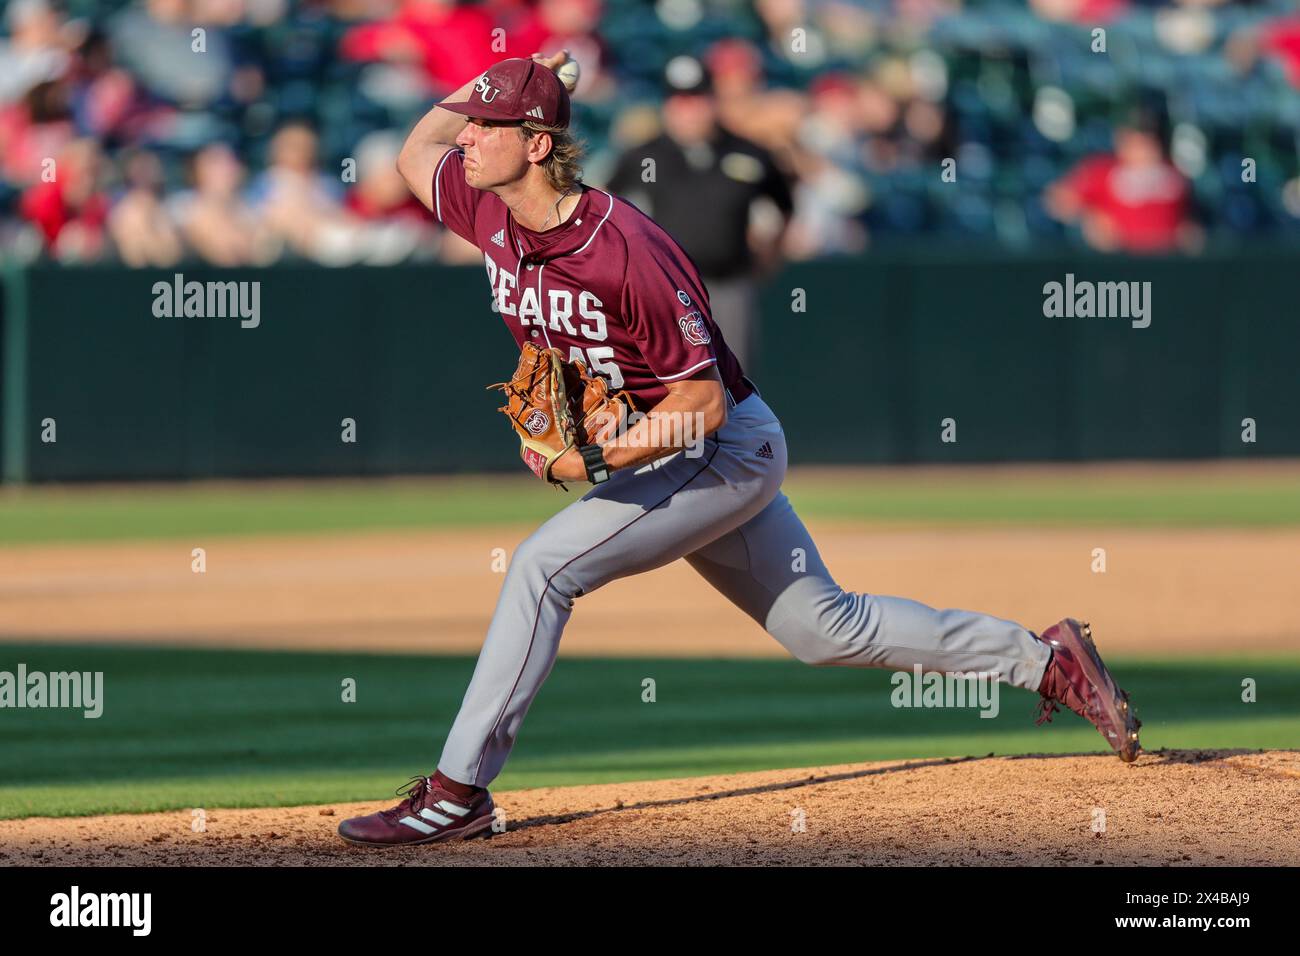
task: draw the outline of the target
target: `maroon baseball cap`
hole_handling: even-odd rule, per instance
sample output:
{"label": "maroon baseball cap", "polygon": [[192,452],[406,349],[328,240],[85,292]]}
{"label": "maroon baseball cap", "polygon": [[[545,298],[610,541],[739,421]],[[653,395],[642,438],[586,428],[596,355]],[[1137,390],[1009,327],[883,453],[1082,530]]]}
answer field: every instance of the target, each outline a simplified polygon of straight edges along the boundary
{"label": "maroon baseball cap", "polygon": [[466,101],[438,104],[444,108],[467,116],[506,121],[519,120],[534,120],[548,126],[567,127],[570,120],[570,98],[564,84],[552,70],[530,59],[510,58],[497,63],[478,78]]}

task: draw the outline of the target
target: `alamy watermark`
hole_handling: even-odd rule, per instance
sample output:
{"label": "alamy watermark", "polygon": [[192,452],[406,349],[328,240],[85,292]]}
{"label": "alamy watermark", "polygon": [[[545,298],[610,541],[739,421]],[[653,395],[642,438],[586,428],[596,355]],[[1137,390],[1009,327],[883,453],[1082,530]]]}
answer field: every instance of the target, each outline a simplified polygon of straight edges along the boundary
{"label": "alamy watermark", "polygon": [[1076,281],[1073,273],[1067,273],[1064,283],[1052,281],[1043,286],[1043,316],[1050,318],[1129,318],[1133,328],[1147,328],[1151,323],[1152,294],[1150,281],[1138,282],[1095,282],[1087,280]]}
{"label": "alamy watermark", "polygon": [[[633,409],[619,422],[610,413],[596,413],[588,423],[588,431],[594,443],[616,447],[650,447],[683,449],[687,458],[702,457],[706,435],[704,414],[700,412],[652,411],[648,413]],[[636,428],[642,421],[646,421],[644,428]]]}
{"label": "alamy watermark", "polygon": [[98,719],[103,713],[103,672],[53,672],[29,671],[24,663],[18,663],[16,672],[0,671],[0,708],[67,708],[82,709],[84,719]]}
{"label": "alamy watermark", "polygon": [[148,936],[151,931],[151,912],[152,894],[148,892],[97,893],[81,891],[79,886],[73,885],[68,893],[56,893],[50,897],[51,912],[49,920],[51,926],[63,928],[90,927],[129,927],[135,937]]}
{"label": "alamy watermark", "polygon": [[915,664],[912,672],[897,671],[890,678],[894,688],[890,695],[891,705],[898,708],[979,708],[981,718],[996,718],[999,712],[999,674],[995,672],[934,672],[924,673],[921,664]]}
{"label": "alamy watermark", "polygon": [[257,328],[260,324],[260,281],[186,281],[182,273],[175,273],[171,282],[157,281],[152,288],[154,297],[152,310],[155,317],[166,318],[196,317],[201,318],[240,318],[241,328]]}

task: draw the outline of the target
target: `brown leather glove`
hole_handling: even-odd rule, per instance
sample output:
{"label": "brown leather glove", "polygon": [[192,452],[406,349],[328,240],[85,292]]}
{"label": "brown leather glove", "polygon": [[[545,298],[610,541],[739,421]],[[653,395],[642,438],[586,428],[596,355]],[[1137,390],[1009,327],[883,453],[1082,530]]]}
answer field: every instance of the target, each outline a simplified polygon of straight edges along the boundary
{"label": "brown leather glove", "polygon": [[633,399],[625,392],[610,394],[607,380],[590,374],[582,361],[566,362],[558,348],[541,349],[529,342],[522,347],[518,365],[510,381],[487,386],[506,392],[506,404],[497,409],[509,417],[520,439],[522,460],[539,478],[563,486],[551,473],[553,463],[571,447],[607,441],[626,423]]}
{"label": "brown leather glove", "polygon": [[622,432],[627,422],[629,413],[635,406],[633,399],[626,391],[611,393],[608,381],[600,376],[590,374],[584,362],[576,360],[564,364],[565,372],[568,377],[567,391],[570,396],[577,396],[578,400],[573,404],[574,414],[578,424],[577,445],[602,444]]}

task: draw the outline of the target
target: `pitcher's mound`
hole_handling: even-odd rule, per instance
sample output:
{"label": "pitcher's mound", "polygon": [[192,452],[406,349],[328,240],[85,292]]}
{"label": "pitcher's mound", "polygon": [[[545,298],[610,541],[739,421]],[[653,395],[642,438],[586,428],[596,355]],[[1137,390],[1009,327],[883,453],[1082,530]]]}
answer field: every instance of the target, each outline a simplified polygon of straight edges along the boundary
{"label": "pitcher's mound", "polygon": [[205,832],[193,833],[189,811],[67,819],[37,818],[0,822],[0,863],[7,865],[283,865],[739,864],[1300,865],[1300,751],[1158,751],[1126,766],[1112,755],[1053,755],[897,761],[659,781],[499,792],[494,797],[505,814],[504,831],[488,839],[387,850],[356,847],[338,841],[334,830],[342,818],[392,805],[397,800],[315,807],[207,811]]}

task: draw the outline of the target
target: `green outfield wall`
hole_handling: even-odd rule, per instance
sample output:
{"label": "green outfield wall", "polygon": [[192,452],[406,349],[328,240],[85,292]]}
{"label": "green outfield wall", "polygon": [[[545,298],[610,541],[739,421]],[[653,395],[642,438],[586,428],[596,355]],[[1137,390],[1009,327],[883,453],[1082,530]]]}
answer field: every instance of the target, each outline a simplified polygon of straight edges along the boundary
{"label": "green outfield wall", "polygon": [[[917,254],[828,260],[792,266],[763,286],[760,347],[750,374],[784,422],[794,461],[850,463],[1294,456],[1300,454],[1300,285],[1295,254],[1262,252],[1185,259]],[[491,305],[482,269],[441,267],[128,270],[42,266],[6,270],[0,319],[0,466],[7,481],[422,473],[519,468],[512,438],[484,384],[505,378],[515,363],[512,340]],[[1075,282],[1149,283],[1148,320],[1126,316],[1046,316],[1044,286]],[[156,314],[177,270],[187,282],[221,283],[204,308],[236,314],[185,317]],[[256,318],[242,316],[226,283],[257,283]],[[1242,442],[1243,418],[1254,420],[1255,442]],[[344,441],[345,418],[354,422],[354,441]]]}

